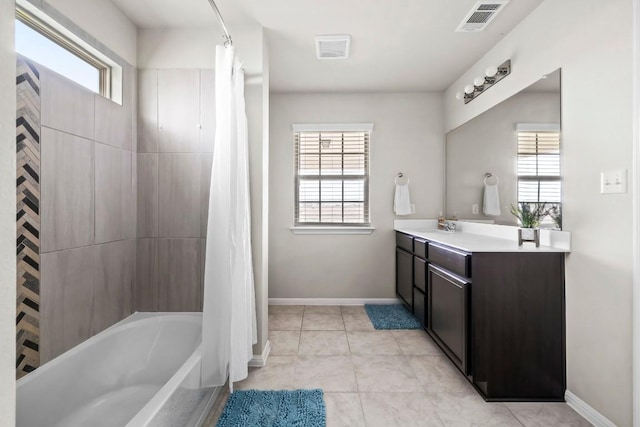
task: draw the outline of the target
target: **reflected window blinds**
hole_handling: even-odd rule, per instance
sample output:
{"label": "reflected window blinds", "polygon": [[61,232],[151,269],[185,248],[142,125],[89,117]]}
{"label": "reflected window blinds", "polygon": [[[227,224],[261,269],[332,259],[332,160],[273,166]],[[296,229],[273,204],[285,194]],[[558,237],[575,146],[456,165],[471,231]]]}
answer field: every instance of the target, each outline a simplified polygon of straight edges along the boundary
{"label": "reflected window blinds", "polygon": [[370,131],[299,131],[294,133],[295,159],[295,225],[370,226],[369,213],[369,151]]}
{"label": "reflected window blinds", "polygon": [[560,206],[561,198],[560,144],[560,133],[548,131],[517,131],[517,145],[518,202],[543,203]]}

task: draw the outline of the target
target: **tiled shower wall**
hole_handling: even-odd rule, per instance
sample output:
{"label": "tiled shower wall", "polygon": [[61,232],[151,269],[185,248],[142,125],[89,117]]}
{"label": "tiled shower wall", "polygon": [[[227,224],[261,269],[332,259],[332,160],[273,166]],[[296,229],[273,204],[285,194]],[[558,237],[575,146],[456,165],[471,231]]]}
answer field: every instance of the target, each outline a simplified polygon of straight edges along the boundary
{"label": "tiled shower wall", "polygon": [[138,138],[137,171],[138,188],[137,207],[137,277],[134,292],[134,309],[138,311],[202,311],[203,262],[204,258],[210,178],[215,127],[214,71],[193,69],[177,70],[162,69],[158,70],[146,69],[138,71]]}
{"label": "tiled shower wall", "polygon": [[117,104],[82,87],[43,67],[39,67],[41,82],[41,319],[41,362],[46,362],[122,319],[132,312],[132,291],[135,278],[136,238],[136,147],[135,111],[136,85],[135,68],[126,65],[123,70],[123,105]]}

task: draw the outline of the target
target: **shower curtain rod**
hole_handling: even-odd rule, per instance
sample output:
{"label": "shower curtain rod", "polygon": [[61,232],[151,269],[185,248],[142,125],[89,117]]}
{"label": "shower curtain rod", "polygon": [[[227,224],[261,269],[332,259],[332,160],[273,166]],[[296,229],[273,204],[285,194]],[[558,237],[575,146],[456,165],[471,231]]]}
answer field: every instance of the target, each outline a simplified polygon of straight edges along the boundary
{"label": "shower curtain rod", "polygon": [[232,46],[233,44],[232,39],[229,33],[225,24],[222,16],[214,0],[209,0],[209,2],[215,13],[222,27],[225,34],[223,37],[224,37],[225,41],[224,43],[225,47],[228,46]]}

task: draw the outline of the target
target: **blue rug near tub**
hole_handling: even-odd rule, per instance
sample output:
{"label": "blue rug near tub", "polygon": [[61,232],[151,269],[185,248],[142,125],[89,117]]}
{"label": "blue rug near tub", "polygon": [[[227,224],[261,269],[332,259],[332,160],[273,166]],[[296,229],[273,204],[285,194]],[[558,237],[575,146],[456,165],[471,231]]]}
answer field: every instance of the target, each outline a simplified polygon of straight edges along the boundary
{"label": "blue rug near tub", "polygon": [[403,305],[399,304],[385,305],[372,305],[366,304],[365,309],[375,329],[380,330],[407,329],[422,329],[423,327],[419,321],[413,317],[412,313]]}
{"label": "blue rug near tub", "polygon": [[217,427],[246,427],[250,426],[267,427],[326,427],[326,412],[322,389],[313,390],[284,390],[280,391],[244,390],[237,390],[231,394],[217,423]]}

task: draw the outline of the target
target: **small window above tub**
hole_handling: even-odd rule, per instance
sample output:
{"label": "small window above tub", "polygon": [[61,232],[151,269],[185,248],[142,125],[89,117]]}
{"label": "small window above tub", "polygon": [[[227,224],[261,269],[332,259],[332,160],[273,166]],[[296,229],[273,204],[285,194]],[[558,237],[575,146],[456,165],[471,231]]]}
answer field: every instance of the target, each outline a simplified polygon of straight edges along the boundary
{"label": "small window above tub", "polygon": [[121,93],[113,88],[120,87],[122,83],[113,80],[122,76],[122,68],[109,58],[37,9],[32,7],[28,10],[18,5],[16,9],[15,34],[15,48],[17,53],[36,62],[94,92],[121,104]]}

